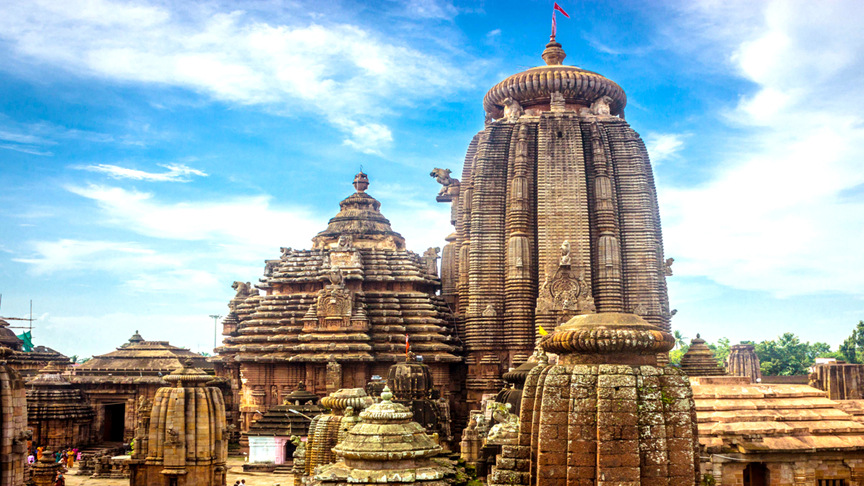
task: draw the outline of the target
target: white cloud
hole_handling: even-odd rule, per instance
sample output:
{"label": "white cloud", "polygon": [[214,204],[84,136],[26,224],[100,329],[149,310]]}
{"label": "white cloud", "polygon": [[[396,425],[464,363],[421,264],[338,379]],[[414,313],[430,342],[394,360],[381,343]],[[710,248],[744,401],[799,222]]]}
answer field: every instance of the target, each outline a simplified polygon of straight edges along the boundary
{"label": "white cloud", "polygon": [[77,169],[107,174],[109,176],[116,179],[130,179],[147,181],[172,182],[189,182],[193,175],[204,177],[208,175],[202,171],[191,168],[183,164],[173,164],[159,165],[169,170],[168,172],[160,173],[153,173],[106,164],[97,164],[99,165],[76,166]]}
{"label": "white cloud", "polygon": [[309,238],[322,229],[320,220],[313,217],[308,209],[297,207],[273,208],[269,196],[225,198],[214,201],[194,201],[175,203],[164,203],[155,199],[153,194],[108,186],[90,185],[86,187],[70,186],[66,188],[71,192],[94,201],[101,207],[108,218],[109,223],[147,236],[164,239],[198,241],[207,240],[226,245],[240,245],[246,248],[246,252],[265,249],[278,250],[279,246],[303,247],[308,244]]}
{"label": "white cloud", "polygon": [[[715,25],[710,34],[688,31],[697,45],[711,43],[724,49],[705,63],[725,64],[756,88],[725,114],[727,123],[749,129],[747,135],[722,148],[723,157],[708,181],[696,187],[665,187],[660,190],[667,253],[676,258],[676,275],[704,275],[724,285],[751,290],[766,290],[780,297],[825,292],[864,294],[864,257],[859,247],[864,237],[864,203],[842,195],[864,183],[861,161],[864,157],[864,100],[857,93],[864,82],[864,36],[860,36],[861,4],[852,1],[824,4],[773,1],[763,4],[755,17],[750,7],[706,2],[687,5],[684,29],[697,25]],[[736,7],[747,14],[730,12]]]}
{"label": "white cloud", "polygon": [[86,241],[67,239],[54,241],[38,241],[31,243],[36,256],[29,258],[16,258],[12,260],[30,265],[30,272],[36,275],[44,275],[59,272],[81,270],[96,270],[122,273],[150,269],[164,268],[181,265],[182,260],[159,255],[153,250],[132,242]]}
{"label": "white cloud", "polygon": [[4,144],[0,144],[0,149],[4,149],[16,151],[33,155],[46,156],[51,156],[54,154],[50,151],[45,151],[34,148],[24,145]]}
{"label": "white cloud", "polygon": [[648,152],[652,161],[656,164],[673,157],[684,148],[684,135],[673,133],[662,133],[653,132],[646,134],[645,140]]}
{"label": "white cloud", "polygon": [[[218,12],[218,4],[152,4],[142,1],[132,3],[109,0],[87,0],[71,3],[42,0],[18,0],[6,2],[0,22],[0,37],[10,44],[18,56],[63,67],[79,75],[101,77],[119,81],[176,86],[198,91],[218,100],[241,105],[261,105],[284,115],[309,112],[323,117],[347,135],[346,144],[365,152],[374,153],[393,138],[378,119],[400,106],[408,106],[446,94],[467,85],[466,72],[439,53],[419,52],[388,32],[380,34],[354,25],[304,23],[278,25],[259,21],[242,11]],[[421,18],[445,18],[456,13],[449,5],[431,1],[410,3],[410,8]],[[371,139],[359,140],[357,130],[370,131]]]}

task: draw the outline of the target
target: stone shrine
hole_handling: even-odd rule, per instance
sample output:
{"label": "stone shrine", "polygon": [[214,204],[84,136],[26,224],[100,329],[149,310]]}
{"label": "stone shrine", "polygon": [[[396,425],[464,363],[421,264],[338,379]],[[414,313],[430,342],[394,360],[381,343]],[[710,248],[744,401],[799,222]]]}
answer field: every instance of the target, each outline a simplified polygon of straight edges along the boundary
{"label": "stone shrine", "polygon": [[826,392],[830,400],[864,400],[864,392],[861,388],[864,384],[864,364],[853,364],[832,362],[815,364],[809,377],[809,385]]}
{"label": "stone shrine", "polygon": [[545,352],[559,354],[558,365],[537,365],[529,373],[524,386],[518,445],[505,445],[489,478],[489,484],[516,484],[536,486],[581,486],[615,484],[651,486],[662,485],[694,485],[699,479],[699,458],[696,417],[689,380],[679,369],[669,366],[657,367],[657,354],[667,352],[675,346],[673,336],[635,314],[603,312],[575,316],[541,340],[540,345]]}
{"label": "stone shrine", "polygon": [[344,486],[351,484],[385,484],[445,486],[444,476],[456,474],[453,468],[431,461],[443,450],[425,431],[421,425],[411,421],[412,413],[407,407],[392,401],[393,396],[389,388],[385,388],[380,401],[360,413],[361,422],[349,430],[344,440],[332,450],[339,459],[336,463],[324,466],[314,476],[313,485]]}
{"label": "stone shrine", "polygon": [[324,408],[320,405],[318,396],[306,390],[304,382],[300,382],[296,390],[287,396],[283,404],[271,408],[252,425],[246,435],[249,439],[249,463],[270,462],[277,466],[286,463],[291,463],[296,446],[292,441],[292,437],[306,438],[309,434],[310,425],[315,416],[323,412]]}
{"label": "stone shrine", "polygon": [[711,376],[726,375],[726,371],[718,362],[715,358],[713,353],[704,340],[697,334],[696,338],[692,339],[688,350],[681,359],[681,369],[689,376]]}
{"label": "stone shrine", "polygon": [[38,446],[45,447],[55,450],[60,450],[87,445],[94,441],[94,432],[93,425],[95,412],[80,389],[69,382],[62,374],[64,370],[51,361],[47,367],[43,368],[37,376],[26,383],[28,427],[32,432],[32,443]]}
{"label": "stone shrine", "polygon": [[760,382],[762,377],[759,358],[756,354],[754,345],[747,343],[742,343],[730,346],[730,352],[726,360],[726,372],[732,376],[745,376],[750,378],[752,383],[756,383]]}
{"label": "stone shrine", "polygon": [[136,332],[129,341],[111,352],[94,357],[86,362],[73,368],[69,381],[81,389],[96,412],[93,428],[95,440],[104,442],[127,443],[133,438],[138,418],[136,411],[141,398],[152,400],[159,388],[167,385],[163,378],[176,370],[182,368],[185,361],[191,359],[196,367],[213,373],[213,365],[203,356],[186,349],[170,345],[167,341],[146,341]]}
{"label": "stone shrine", "polygon": [[616,83],[596,73],[561,63],[567,55],[553,36],[542,54],[545,65],[512,75],[490,89],[483,101],[488,126],[470,142],[459,182],[434,172],[447,191],[437,200],[451,203],[457,238],[444,247],[443,288],[454,288],[457,329],[466,349],[468,404],[477,409],[484,394],[495,394],[501,386],[500,375],[523,362],[533,351],[539,326],[548,331],[576,315],[600,313],[633,313],[662,330],[669,330],[670,313],[665,280],[666,270],[657,200],[652,171],[644,143],[623,118],[627,96]]}
{"label": "stone shrine", "polygon": [[217,388],[204,385],[213,378],[202,370],[195,367],[191,359],[164,378],[171,386],[159,388],[152,402],[146,436],[139,438],[130,464],[130,486],[222,486],[226,485],[227,431],[225,419],[225,405],[221,391]]}
{"label": "stone shrine", "polygon": [[237,395],[240,429],[247,432],[260,413],[279,405],[301,380],[311,392],[322,396],[339,388],[364,388],[373,375],[386,376],[391,365],[404,359],[407,336],[412,350],[422,356],[436,382],[448,385],[440,391],[446,400],[459,393],[462,373],[459,342],[456,338],[451,315],[442,297],[437,294],[441,282],[429,263],[433,252],[424,257],[406,250],[404,238],[392,229],[389,222],[379,211],[380,203],[366,192],[370,181],[362,171],[354,179],[355,192],[340,203],[340,211],[313,240],[312,250],[282,249],[280,258],[266,261],[265,273],[256,288],[241,282],[234,283],[237,294],[230,304],[223,333],[227,335],[214,360],[218,374],[233,381]]}

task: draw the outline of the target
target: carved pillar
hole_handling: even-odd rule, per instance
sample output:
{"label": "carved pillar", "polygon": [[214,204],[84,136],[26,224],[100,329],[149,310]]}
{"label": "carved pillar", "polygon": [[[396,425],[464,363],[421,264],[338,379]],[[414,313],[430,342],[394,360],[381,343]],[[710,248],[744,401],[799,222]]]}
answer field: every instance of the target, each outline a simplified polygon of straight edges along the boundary
{"label": "carved pillar", "polygon": [[445,239],[447,242],[444,247],[442,252],[441,275],[442,289],[441,294],[444,300],[452,310],[456,307],[456,288],[458,277],[458,269],[455,265],[456,259],[456,243],[457,236],[455,232],[448,235]]}
{"label": "carved pillar", "polygon": [[602,134],[597,122],[590,123],[591,153],[591,164],[594,180],[593,187],[588,188],[593,194],[593,214],[595,234],[594,263],[595,277],[593,281],[594,298],[598,312],[624,312],[621,284],[621,256],[618,238],[619,233],[615,208],[613,187],[609,174],[609,163]]}
{"label": "carved pillar", "polygon": [[515,155],[512,177],[509,184],[507,222],[508,238],[507,261],[507,270],[505,287],[504,342],[510,352],[510,357],[518,353],[529,354],[534,345],[534,308],[536,304],[533,281],[532,237],[530,238],[530,223],[531,197],[529,179],[529,158],[528,149],[529,129],[527,124],[521,124],[516,132]]}

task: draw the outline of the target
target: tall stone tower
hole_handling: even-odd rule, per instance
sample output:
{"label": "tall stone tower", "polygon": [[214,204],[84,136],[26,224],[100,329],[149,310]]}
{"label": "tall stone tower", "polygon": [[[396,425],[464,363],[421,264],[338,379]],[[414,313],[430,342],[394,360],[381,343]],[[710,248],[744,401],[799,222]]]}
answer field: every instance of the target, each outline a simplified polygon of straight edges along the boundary
{"label": "tall stone tower", "polygon": [[567,55],[553,36],[541,55],[546,64],[508,77],[489,90],[483,101],[488,120],[485,129],[473,138],[466,155],[461,182],[438,178],[446,186],[437,200],[452,202],[457,237],[446,246],[442,287],[455,289],[456,323],[466,350],[468,399],[472,406],[484,394],[498,391],[501,373],[525,360],[535,347],[539,325],[547,331],[577,315],[614,312],[635,314],[661,329],[669,330],[669,312],[660,221],[652,171],[645,144],[624,119],[626,95],[616,83],[596,73],[561,63]]}

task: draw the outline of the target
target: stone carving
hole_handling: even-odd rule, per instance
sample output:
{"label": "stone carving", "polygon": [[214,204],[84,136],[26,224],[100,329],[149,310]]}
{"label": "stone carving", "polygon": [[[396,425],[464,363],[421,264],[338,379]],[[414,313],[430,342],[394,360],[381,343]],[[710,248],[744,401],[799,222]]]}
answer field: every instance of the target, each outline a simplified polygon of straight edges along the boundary
{"label": "stone carving", "polygon": [[281,256],[279,257],[283,260],[285,260],[289,258],[293,252],[292,248],[290,247],[280,247]]}
{"label": "stone carving", "polygon": [[494,123],[495,121],[491,113],[486,112],[485,114],[484,125],[488,126]]}
{"label": "stone carving", "polygon": [[504,115],[503,120],[509,123],[513,123],[517,122],[520,117],[524,115],[524,111],[520,103],[511,97],[508,97],[503,100],[504,108]]}
{"label": "stone carving", "polygon": [[493,305],[492,304],[488,304],[482,313],[482,316],[487,317],[495,317],[497,314]]}
{"label": "stone carving", "polygon": [[590,109],[592,114],[599,116],[611,116],[611,110],[610,105],[615,101],[610,97],[604,95],[595,100],[592,104]]}
{"label": "stone carving", "polygon": [[265,271],[264,273],[265,277],[270,277],[272,276],[275,269],[279,266],[279,262],[277,261],[267,261],[265,264]]}
{"label": "stone carving", "polygon": [[337,268],[328,274],[331,284],[319,295],[318,302],[317,315],[319,319],[334,318],[344,319],[346,326],[350,320],[352,305],[352,294],[344,287],[343,276],[341,268]]}
{"label": "stone carving", "polygon": [[353,244],[353,240],[352,236],[348,235],[342,235],[338,238],[337,245],[334,249],[336,251],[350,251],[354,249]]}
{"label": "stone carving", "polygon": [[592,313],[597,311],[591,293],[590,284],[585,281],[584,270],[580,265],[576,270],[572,269],[571,245],[565,240],[561,246],[561,256],[558,267],[550,279],[548,269],[545,280],[538,290],[537,311],[542,312],[554,310],[559,311],[568,311],[578,313]]}
{"label": "stone carving", "polygon": [[550,111],[555,112],[561,112],[565,111],[565,99],[563,95],[560,91],[556,91],[551,93],[550,100]]}
{"label": "stone carving", "polygon": [[430,247],[424,252],[423,257],[426,269],[426,274],[437,277],[438,275],[438,266],[437,262],[439,258],[440,247]]}
{"label": "stone carving", "polygon": [[559,266],[571,266],[571,247],[569,242],[565,240],[561,246],[561,256]]}
{"label": "stone carving", "polygon": [[234,298],[244,298],[248,297],[251,293],[252,286],[250,282],[242,283],[244,282],[236,281],[232,284],[232,288],[237,292]]}
{"label": "stone carving", "polygon": [[518,439],[519,429],[519,417],[510,412],[512,405],[508,403],[502,403],[491,401],[487,403],[487,409],[491,409],[491,416],[497,423],[491,427],[488,433],[486,443],[496,445],[515,445]]}
{"label": "stone carving", "polygon": [[640,316],[644,316],[648,314],[646,307],[641,303],[640,303],[633,307],[632,313],[637,315]]}
{"label": "stone carving", "polygon": [[168,445],[175,445],[180,444],[179,436],[178,432],[174,429],[166,429],[166,433],[165,444]]}
{"label": "stone carving", "polygon": [[459,195],[460,181],[457,179],[450,176],[452,170],[448,169],[435,168],[430,173],[430,177],[435,178],[438,183],[442,185],[442,187],[438,194],[439,196],[448,195]]}
{"label": "stone carving", "polygon": [[665,260],[665,276],[673,276],[672,266],[674,262],[674,258],[669,258]]}

